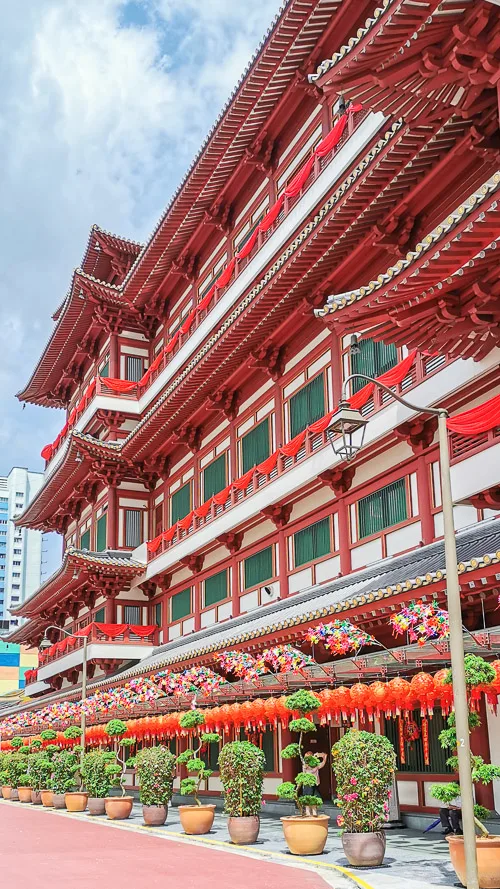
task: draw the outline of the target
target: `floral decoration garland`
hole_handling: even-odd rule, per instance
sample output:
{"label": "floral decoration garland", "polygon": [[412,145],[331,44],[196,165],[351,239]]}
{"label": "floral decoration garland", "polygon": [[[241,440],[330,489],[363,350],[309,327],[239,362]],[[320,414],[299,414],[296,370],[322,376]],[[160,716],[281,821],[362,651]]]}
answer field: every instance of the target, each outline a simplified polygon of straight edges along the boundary
{"label": "floral decoration garland", "polygon": [[325,624],[321,623],[314,627],[308,629],[304,635],[304,639],[312,644],[317,644],[321,643],[334,655],[345,654],[351,651],[356,652],[364,646],[378,644],[376,639],[356,626],[348,620],[336,620]]}
{"label": "floral decoration garland", "polygon": [[410,641],[415,642],[421,647],[428,641],[434,639],[440,640],[449,636],[449,617],[448,612],[440,608],[437,602],[425,603],[421,600],[403,607],[399,613],[390,617],[389,622],[392,627],[394,636],[408,634]]}

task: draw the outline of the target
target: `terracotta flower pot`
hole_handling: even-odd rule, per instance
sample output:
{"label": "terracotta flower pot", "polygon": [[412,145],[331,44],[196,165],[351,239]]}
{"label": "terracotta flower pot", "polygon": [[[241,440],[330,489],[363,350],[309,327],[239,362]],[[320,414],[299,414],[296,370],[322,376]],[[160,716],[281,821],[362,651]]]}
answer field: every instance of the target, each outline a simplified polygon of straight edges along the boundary
{"label": "terracotta flower pot", "polygon": [[258,837],[260,826],[260,819],[258,815],[253,816],[230,816],[227,823],[229,835],[233,844],[242,845],[246,845],[255,843]]}
{"label": "terracotta flower pot", "polygon": [[43,807],[54,807],[53,798],[53,790],[41,790],[41,799]]}
{"label": "terracotta flower pot", "polygon": [[285,839],[291,853],[297,855],[317,855],[322,854],[327,840],[329,816],[322,814],[315,816],[289,816],[281,818]]}
{"label": "terracotta flower pot", "polygon": [[87,803],[88,811],[91,816],[101,816],[105,814],[105,798],[93,798],[89,797]]}
{"label": "terracotta flower pot", "polygon": [[184,805],[178,807],[179,814],[182,827],[185,833],[189,835],[200,835],[208,833],[211,829],[214,821],[215,805]]}
{"label": "terracotta flower pot", "polygon": [[12,801],[19,801],[19,793],[17,788],[11,788],[10,799]]}
{"label": "terracotta flower pot", "polygon": [[31,794],[31,788],[27,787],[19,787],[18,789],[19,801],[22,803],[32,803]]}
{"label": "terracotta flower pot", "polygon": [[69,792],[65,794],[65,801],[66,807],[69,812],[84,812],[87,806],[88,793],[84,792]]}
{"label": "terracotta flower pot", "polygon": [[342,835],[342,845],[346,856],[349,862],[353,866],[366,867],[376,867],[381,865],[385,856],[386,842],[386,834],[382,831],[368,833],[356,833],[344,832]]}
{"label": "terracotta flower pot", "polygon": [[42,792],[38,791],[31,790],[31,801],[33,805],[41,805],[42,803],[41,793]]}
{"label": "terracotta flower pot", "polygon": [[62,810],[66,808],[65,797],[64,793],[60,794],[53,792],[53,808]]}
{"label": "terracotta flower pot", "polygon": [[[476,837],[476,843],[479,889],[500,889],[500,836],[491,836],[489,837]],[[451,861],[458,878],[462,884],[466,886],[466,874],[464,844],[463,837],[451,835],[446,837],[449,847]]]}
{"label": "terracotta flower pot", "polygon": [[142,808],[144,824],[148,826],[156,826],[163,825],[167,818],[168,807],[165,805],[154,805],[146,806],[144,804]]}
{"label": "terracotta flower pot", "polygon": [[133,802],[133,797],[129,796],[120,797],[107,797],[105,800],[105,809],[108,819],[113,820],[124,820],[128,818],[132,812]]}
{"label": "terracotta flower pot", "polygon": [[1,790],[2,794],[2,798],[5,800],[10,800],[11,796],[11,792],[12,788],[10,786],[4,785],[6,786],[2,786]]}

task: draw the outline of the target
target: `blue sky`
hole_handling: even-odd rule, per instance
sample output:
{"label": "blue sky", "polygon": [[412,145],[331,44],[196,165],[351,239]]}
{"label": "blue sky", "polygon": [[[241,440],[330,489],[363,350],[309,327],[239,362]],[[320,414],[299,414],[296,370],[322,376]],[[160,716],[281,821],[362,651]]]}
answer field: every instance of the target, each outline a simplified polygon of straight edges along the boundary
{"label": "blue sky", "polygon": [[[3,246],[0,279],[0,474],[6,474],[13,464],[41,470],[40,447],[53,439],[65,421],[60,411],[27,405],[24,410],[14,396],[29,376],[52,330],[51,315],[66,293],[73,269],[80,263],[92,223],[140,241],[146,240],[196,151],[278,11],[277,0],[87,0],[24,0],[4,6],[0,36],[0,194],[0,228]],[[49,543],[46,570],[52,570],[60,555],[60,543]]]}

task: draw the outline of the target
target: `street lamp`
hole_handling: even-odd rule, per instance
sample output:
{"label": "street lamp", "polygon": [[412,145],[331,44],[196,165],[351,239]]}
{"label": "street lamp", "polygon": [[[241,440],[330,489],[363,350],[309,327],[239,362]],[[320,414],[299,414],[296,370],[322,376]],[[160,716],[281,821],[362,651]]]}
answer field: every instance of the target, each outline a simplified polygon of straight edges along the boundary
{"label": "street lamp", "polygon": [[50,625],[45,629],[45,633],[39,647],[41,651],[48,649],[52,645],[51,641],[47,638],[47,634],[48,630],[55,630],[65,635],[79,640],[83,638],[82,684],[81,713],[81,740],[80,769],[83,764],[83,759],[85,752],[86,726],[86,715],[85,711],[87,680],[87,656],[88,636],[80,636],[70,632],[60,627]]}
{"label": "street lamp", "polygon": [[466,868],[467,889],[479,889],[478,881],[473,789],[472,785],[469,732],[461,606],[452,497],[447,426],[448,411],[443,408],[420,407],[412,404],[379,381],[363,374],[352,374],[344,381],[341,401],[326,432],[335,453],[346,461],[353,460],[363,444],[367,421],[358,410],[351,408],[347,399],[348,385],[352,379],[361,379],[380,388],[401,404],[414,411],[428,413],[438,418],[438,429],[445,553],[447,597],[449,618],[450,647],[457,740],[459,782],[461,790],[463,831]]}

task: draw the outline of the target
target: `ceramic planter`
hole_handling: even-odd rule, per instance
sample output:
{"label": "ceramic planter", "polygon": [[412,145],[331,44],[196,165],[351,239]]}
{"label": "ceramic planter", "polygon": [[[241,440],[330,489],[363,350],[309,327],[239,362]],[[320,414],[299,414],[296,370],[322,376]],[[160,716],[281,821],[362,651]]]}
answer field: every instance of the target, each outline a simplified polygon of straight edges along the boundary
{"label": "ceramic planter", "polygon": [[31,801],[33,805],[41,805],[42,803],[41,793],[42,792],[38,791],[31,790]]}
{"label": "ceramic planter", "polygon": [[144,824],[148,826],[156,826],[163,825],[167,818],[168,807],[165,805],[154,805],[146,806],[144,804],[142,808]]}
{"label": "ceramic planter", "polygon": [[93,798],[89,797],[87,803],[88,811],[91,816],[101,816],[105,814],[105,798]]}
{"label": "ceramic planter", "polygon": [[65,797],[64,793],[60,794],[53,792],[53,808],[62,810],[66,808]]}
{"label": "ceramic planter", "polygon": [[66,807],[69,812],[84,812],[87,806],[88,793],[84,792],[69,792],[65,794],[65,801]]}
{"label": "ceramic planter", "polygon": [[53,807],[54,803],[53,802],[53,790],[41,790],[41,799],[43,807]]}
{"label": "ceramic planter", "polygon": [[11,796],[11,792],[12,788],[9,786],[4,785],[6,786],[2,786],[1,790],[2,794],[2,798],[5,800],[10,800]]}
{"label": "ceramic planter", "polygon": [[350,865],[362,867],[376,867],[381,865],[385,856],[386,842],[386,837],[385,832],[381,831],[369,833],[356,833],[344,832],[342,835],[342,843],[344,851]]}
{"label": "ceramic planter", "polygon": [[255,843],[258,837],[260,826],[260,819],[258,815],[253,816],[229,816],[227,825],[232,844],[243,845],[247,845]]}
{"label": "ceramic planter", "polygon": [[200,835],[208,833],[211,829],[214,821],[215,805],[187,805],[178,807],[182,827],[185,833],[189,835]]}
{"label": "ceramic planter", "polygon": [[[479,889],[500,889],[500,836],[490,836],[488,837],[476,837],[476,845]],[[449,847],[451,861],[458,878],[462,884],[466,886],[466,869],[463,837],[451,835],[446,837]]]}
{"label": "ceramic planter", "polygon": [[281,817],[285,839],[291,853],[297,855],[317,855],[322,854],[327,840],[329,816],[322,814],[314,816],[293,816]]}
{"label": "ceramic planter", "polygon": [[107,797],[105,800],[105,811],[109,820],[124,820],[128,818],[132,812],[133,802],[133,797],[129,796],[120,797]]}
{"label": "ceramic planter", "polygon": [[18,789],[19,801],[22,803],[30,803],[30,805],[32,801],[31,796],[31,788],[27,787],[19,787]]}
{"label": "ceramic planter", "polygon": [[10,799],[12,801],[19,801],[19,793],[17,788],[11,788]]}

